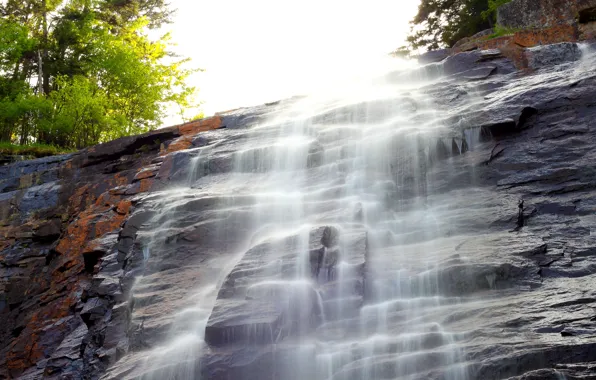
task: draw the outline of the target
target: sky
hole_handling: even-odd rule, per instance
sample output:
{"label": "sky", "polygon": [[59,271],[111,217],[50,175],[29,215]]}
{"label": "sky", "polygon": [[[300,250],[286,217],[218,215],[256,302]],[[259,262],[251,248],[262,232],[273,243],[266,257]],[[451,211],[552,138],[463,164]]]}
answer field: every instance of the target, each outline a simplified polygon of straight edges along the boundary
{"label": "sky", "polygon": [[[199,88],[198,99],[203,102],[201,109],[207,115],[244,106],[250,106],[316,91],[317,87],[328,85],[372,64],[403,44],[409,28],[409,22],[416,12],[419,0],[218,0],[171,0],[171,6],[178,9],[173,23],[163,30],[171,32],[176,52],[192,59],[192,64],[206,71],[190,78],[190,83]],[[167,123],[179,122],[176,116],[169,116]]]}

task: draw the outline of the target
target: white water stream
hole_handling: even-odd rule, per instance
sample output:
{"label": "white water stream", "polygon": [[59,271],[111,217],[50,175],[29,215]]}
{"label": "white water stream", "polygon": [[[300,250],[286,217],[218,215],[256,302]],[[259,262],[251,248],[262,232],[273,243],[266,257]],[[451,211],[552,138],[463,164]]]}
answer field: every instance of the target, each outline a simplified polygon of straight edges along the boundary
{"label": "white water stream", "polygon": [[[232,174],[204,177],[203,168],[214,147],[210,145],[195,150],[186,188],[176,188],[164,194],[155,223],[163,233],[155,233],[148,244],[149,256],[159,255],[164,233],[180,222],[175,214],[190,199],[199,199],[216,195],[219,201],[213,216],[219,219],[216,235],[221,239],[222,252],[197,265],[198,287],[186,302],[197,306],[171,311],[176,315],[171,325],[169,345],[155,350],[146,361],[144,379],[187,379],[220,378],[205,371],[202,357],[227,349],[209,347],[205,342],[205,329],[217,301],[218,293],[232,269],[253,249],[265,243],[275,246],[258,257],[265,265],[257,277],[249,278],[241,297],[249,301],[249,309],[260,307],[249,300],[273,299],[288,328],[261,321],[246,324],[242,339],[232,328],[224,338],[231,347],[259,345],[291,354],[274,356],[276,369],[263,368],[262,375],[280,379],[388,379],[423,378],[430,372],[440,373],[443,379],[462,380],[466,378],[464,359],[457,344],[463,333],[443,324],[446,314],[454,310],[461,299],[442,291],[437,268],[453,252],[442,248],[450,227],[448,198],[437,204],[432,179],[426,172],[430,165],[457,149],[459,154],[480,144],[480,129],[470,130],[453,138],[444,128],[432,100],[418,88],[433,83],[420,74],[425,71],[400,68],[390,75],[379,75],[347,85],[331,93],[308,97],[294,103],[267,121],[254,126],[234,149],[234,169]],[[323,270],[313,276],[310,257],[313,247],[312,230],[320,226],[330,226],[340,234],[336,245],[324,249]],[[240,214],[244,225],[241,231],[229,225]],[[247,371],[245,376],[236,374],[228,378],[252,380],[253,372]],[[288,250],[286,238],[295,242]],[[141,288],[148,280],[140,279]]]}

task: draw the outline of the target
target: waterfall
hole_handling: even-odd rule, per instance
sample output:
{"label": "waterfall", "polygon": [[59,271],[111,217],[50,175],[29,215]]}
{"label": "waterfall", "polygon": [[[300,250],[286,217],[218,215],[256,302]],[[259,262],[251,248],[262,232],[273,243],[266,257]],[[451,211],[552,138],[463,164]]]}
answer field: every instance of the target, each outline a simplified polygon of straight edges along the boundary
{"label": "waterfall", "polygon": [[[259,364],[231,371],[231,379],[254,379],[261,375],[284,379],[367,379],[398,378],[440,370],[446,379],[465,379],[464,358],[457,344],[461,333],[444,324],[442,310],[454,309],[461,299],[444,294],[436,266],[442,255],[434,248],[444,236],[447,220],[442,219],[444,205],[432,202],[431,157],[438,157],[437,143],[443,141],[448,154],[464,154],[462,139],[452,140],[430,98],[419,88],[433,79],[406,79],[407,71],[400,69],[388,79],[382,75],[339,94],[309,97],[290,104],[265,121],[245,131],[232,156],[234,170],[203,191],[210,178],[202,173],[209,160],[210,146],[195,149],[189,165],[187,185],[164,193],[159,205],[160,214],[153,221],[155,229],[148,242],[153,257],[167,250],[166,245],[181,239],[193,241],[198,251],[208,238],[221,243],[221,254],[196,264],[197,289],[187,289],[188,305],[194,298],[196,306],[170,311],[169,344],[152,352],[146,360],[144,379],[182,379],[215,378],[221,364],[234,356],[259,361],[275,366],[260,374]],[[200,220],[193,220],[192,211],[203,212],[209,207],[214,218],[209,235],[193,234],[194,229],[202,230]],[[140,279],[135,290],[137,299],[151,286],[151,275]],[[209,281],[199,278],[210,268]],[[198,204],[215,194],[215,199]]]}
{"label": "waterfall", "polygon": [[[131,379],[277,379],[281,380],[472,379],[475,368],[466,350],[478,334],[473,323],[513,271],[496,262],[492,251],[485,248],[494,242],[491,237],[475,240],[492,221],[484,214],[501,206],[484,189],[476,188],[479,169],[490,155],[494,144],[485,145],[491,131],[480,128],[476,112],[482,100],[486,109],[523,91],[508,85],[480,97],[476,82],[454,80],[437,64],[424,67],[400,67],[326,93],[280,102],[249,125],[202,133],[202,145],[176,155],[179,170],[186,176],[178,185],[162,191],[144,202],[157,212],[138,238],[146,247],[143,276],[134,284],[132,321],[142,342]],[[526,88],[549,85],[538,77],[528,77]],[[543,76],[568,82],[566,73],[548,72]]]}

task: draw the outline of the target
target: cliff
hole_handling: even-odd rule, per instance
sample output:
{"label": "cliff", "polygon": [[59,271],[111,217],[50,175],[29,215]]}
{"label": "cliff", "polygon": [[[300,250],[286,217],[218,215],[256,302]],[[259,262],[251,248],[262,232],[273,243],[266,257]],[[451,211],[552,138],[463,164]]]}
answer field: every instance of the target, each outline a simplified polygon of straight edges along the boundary
{"label": "cliff", "polygon": [[58,378],[80,378],[83,373],[99,373],[128,349],[126,336],[128,331],[128,294],[134,278],[127,269],[137,226],[130,218],[138,201],[145,195],[165,185],[173,152],[190,147],[194,137],[198,132],[225,127],[220,116],[159,130],[142,135],[124,138],[84,150],[74,154],[24,161],[0,167],[0,317],[0,378],[39,378],[43,375]]}
{"label": "cliff", "polygon": [[[251,127],[290,107],[296,99],[249,109],[235,110],[209,118],[99,145],[73,154],[20,162],[0,166],[0,379],[133,378],[144,375],[149,350],[163,344],[174,323],[170,314],[184,305],[189,290],[210,276],[202,264],[227,252],[228,247],[252,219],[230,219],[229,231],[216,231],[216,207],[229,207],[220,181],[233,170],[241,142],[254,143]],[[461,315],[451,315],[464,326],[478,326],[466,336],[466,359],[472,379],[555,379],[562,372],[570,379],[593,378],[596,353],[593,306],[596,301],[593,275],[596,270],[596,150],[596,75],[593,56],[574,43],[524,47],[518,34],[510,38],[534,72],[518,71],[516,58],[500,50],[483,50],[484,45],[453,55],[434,55],[435,63],[419,68],[416,75],[434,80],[420,89],[440,115],[438,121],[446,130],[424,143],[433,158],[424,168],[424,178],[432,178],[437,203],[446,202],[442,196],[458,193],[464,200],[450,222],[482,235],[458,241],[452,256],[436,275],[449,296],[470,297],[493,289],[496,293],[481,307],[463,305]],[[210,354],[199,370],[210,379],[275,378],[269,371],[276,361],[264,340],[253,353],[239,352],[225,332],[214,323],[207,326]],[[311,117],[315,125],[338,123],[358,117],[363,108],[357,105],[330,113],[326,111]],[[175,226],[160,257],[146,252],[146,240],[164,233],[161,229],[167,222]],[[544,23],[540,11],[518,20],[516,8],[523,1],[515,1],[498,16],[514,24]],[[187,186],[196,171],[200,192],[165,199],[164,190]],[[322,160],[318,144],[307,148],[308,168],[316,168]],[[219,295],[214,308],[224,321],[235,310],[227,309],[226,296]],[[355,234],[358,260],[367,260],[362,235]],[[244,273],[254,263],[241,261],[233,272],[242,280]],[[170,201],[175,211],[148,225]],[[422,182],[417,177],[402,185],[406,195]],[[387,81],[407,81],[411,73],[394,73]],[[592,3],[584,8],[565,7],[570,15],[585,14]],[[196,149],[209,146],[208,156],[197,159]],[[232,292],[239,286],[227,281],[222,289]],[[541,2],[561,8],[570,1]],[[519,222],[518,200],[522,199],[523,222]],[[152,278],[153,283],[138,283],[140,277]],[[580,26],[568,23],[575,37]],[[248,200],[238,197],[242,207],[250,207]],[[414,101],[410,98],[401,106],[409,108]],[[361,290],[356,297],[361,301],[367,296]],[[139,293],[130,294],[136,280]],[[259,172],[254,168],[244,168],[247,173]]]}
{"label": "cliff", "polygon": [[506,56],[512,60],[519,69],[534,68],[525,55],[526,49],[536,46],[568,42],[590,41],[596,38],[596,2],[592,0],[548,0],[544,1],[522,0],[513,0],[499,8],[497,14],[497,26],[506,31],[505,35],[494,34],[495,30],[484,31],[458,42],[453,48],[454,53],[479,49],[500,49]]}

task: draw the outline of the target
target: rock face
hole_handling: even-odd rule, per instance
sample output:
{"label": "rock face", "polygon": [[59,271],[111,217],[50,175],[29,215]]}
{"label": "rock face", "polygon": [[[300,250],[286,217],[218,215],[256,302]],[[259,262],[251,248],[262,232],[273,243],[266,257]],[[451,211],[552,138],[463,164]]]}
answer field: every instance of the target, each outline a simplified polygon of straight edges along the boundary
{"label": "rock face", "polygon": [[[309,137],[285,141],[298,163],[278,148],[287,126],[275,116],[287,114],[300,99],[220,114],[215,117],[116,141],[70,155],[14,163],[0,168],[0,378],[111,379],[139,378],[278,379],[446,379],[587,379],[594,378],[596,344],[594,324],[596,253],[596,187],[595,154],[596,78],[594,55],[578,57],[574,44],[528,50],[535,73],[521,73],[500,50],[477,50],[448,57],[438,54],[414,74],[428,78],[419,88],[390,97],[318,109],[309,104]],[[389,149],[360,156],[359,143],[371,138],[388,142]],[[305,194],[270,192],[274,181],[308,186]],[[399,128],[406,122],[425,127],[441,125],[430,133],[403,134]],[[409,71],[387,75],[387,81],[404,84],[414,75]],[[389,119],[395,134],[373,134]],[[347,174],[365,167],[369,174],[362,182]],[[258,229],[263,220],[272,220],[279,230]],[[372,197],[352,202],[354,188]],[[523,226],[517,224],[519,199],[523,199]],[[266,176],[277,169],[278,179]],[[286,172],[274,166],[282,161]]]}
{"label": "rock face", "polygon": [[561,43],[560,44],[556,44],[531,48],[526,51],[526,56],[528,63],[528,67],[532,69],[537,69],[559,65],[565,63],[577,61],[581,59],[582,54],[576,43]]}
{"label": "rock face", "polygon": [[592,0],[543,0],[539,1],[527,0],[514,0],[498,8],[497,19],[498,24],[507,27],[521,29],[539,29],[552,27],[562,25],[572,25],[594,21],[587,17],[581,17],[581,15],[588,15],[592,10],[596,8],[596,1]]}
{"label": "rock face", "polygon": [[128,349],[128,333],[130,307],[127,296],[133,280],[129,269],[135,255],[134,240],[140,223],[132,217],[139,196],[161,185],[156,179],[165,152],[173,151],[177,140],[201,130],[221,126],[221,118],[213,118],[197,123],[164,129],[103,144],[69,155],[17,162],[0,168],[0,378],[95,378]]}
{"label": "rock face", "polygon": [[418,61],[422,64],[434,63],[441,62],[452,54],[452,49],[439,49],[441,50],[436,50],[428,52],[422,54],[418,57]]}
{"label": "rock face", "polygon": [[[458,41],[453,47],[454,53],[476,50],[499,49],[507,57],[512,60],[518,69],[534,69],[541,65],[534,62],[533,50],[528,52],[527,48],[535,48],[545,45],[593,40],[596,35],[596,2],[592,0],[549,0],[543,1],[521,0],[513,0],[499,7],[497,14],[498,18],[497,24],[511,30],[509,35],[491,38],[492,29]],[[576,59],[578,54],[568,50],[567,55],[563,54],[560,58],[564,61]],[[550,61],[549,65],[558,64]],[[561,45],[557,49],[561,49]]]}

